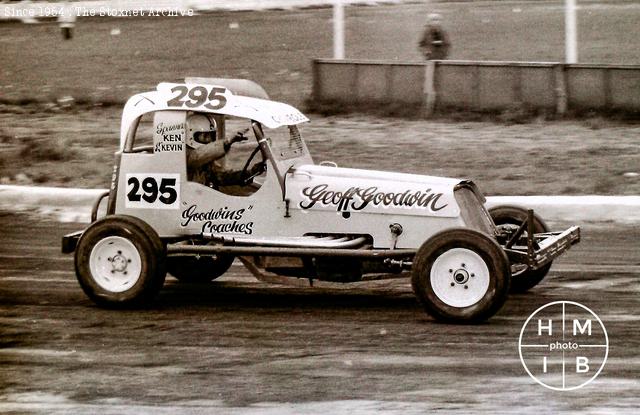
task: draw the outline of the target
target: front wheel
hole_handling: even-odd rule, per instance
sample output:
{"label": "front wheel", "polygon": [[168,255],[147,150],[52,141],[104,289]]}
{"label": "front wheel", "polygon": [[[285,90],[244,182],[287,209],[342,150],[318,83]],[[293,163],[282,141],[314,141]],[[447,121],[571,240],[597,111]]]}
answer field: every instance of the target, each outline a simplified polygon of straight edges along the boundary
{"label": "front wheel", "polygon": [[156,295],[163,285],[165,277],[165,248],[156,231],[143,221],[134,217],[122,215],[111,215],[94,222],[81,236],[75,254],[75,262],[76,274],[81,287],[88,297],[99,305],[110,307],[140,305],[147,303]]}
{"label": "front wheel", "polygon": [[415,256],[412,271],[412,287],[419,301],[429,314],[440,320],[463,323],[483,321],[494,315],[502,306],[506,300],[509,289],[509,263],[504,251],[494,240],[482,233],[468,229],[461,228],[443,231],[435,235],[424,243]]}

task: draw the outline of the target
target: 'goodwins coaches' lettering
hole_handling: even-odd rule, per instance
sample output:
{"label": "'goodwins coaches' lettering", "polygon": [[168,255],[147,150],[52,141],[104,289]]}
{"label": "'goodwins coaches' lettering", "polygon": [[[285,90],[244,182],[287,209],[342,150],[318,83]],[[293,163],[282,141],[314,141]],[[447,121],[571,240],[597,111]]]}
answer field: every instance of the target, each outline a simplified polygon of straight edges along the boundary
{"label": "'goodwins coaches' lettering", "polygon": [[182,212],[182,219],[181,226],[185,227],[192,223],[201,223],[201,229],[203,233],[232,233],[249,235],[253,233],[254,222],[248,222],[242,219],[246,209],[230,210],[227,206],[216,209],[211,209],[207,211],[198,211],[197,205],[192,205]]}
{"label": "'goodwins coaches' lettering", "polygon": [[328,190],[328,184],[321,184],[314,187],[308,187],[302,190],[302,194],[309,200],[300,202],[299,206],[303,209],[309,209],[317,203],[326,206],[331,205],[338,206],[340,210],[344,210],[348,206],[355,211],[359,211],[370,205],[387,207],[391,206],[396,207],[415,207],[426,208],[434,212],[440,211],[449,205],[445,204],[438,205],[439,200],[443,194],[433,192],[430,188],[423,191],[416,191],[408,190],[396,193],[378,191],[378,188],[374,186],[362,189],[361,188],[353,187],[343,192]]}

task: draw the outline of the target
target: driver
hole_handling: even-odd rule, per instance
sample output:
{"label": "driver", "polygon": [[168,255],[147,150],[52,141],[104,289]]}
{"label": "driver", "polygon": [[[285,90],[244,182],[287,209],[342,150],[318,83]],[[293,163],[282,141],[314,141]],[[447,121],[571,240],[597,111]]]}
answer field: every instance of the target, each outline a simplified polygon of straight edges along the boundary
{"label": "driver", "polygon": [[[187,119],[187,134],[186,138],[187,158],[187,168],[188,180],[197,182],[216,189],[222,186],[233,186],[238,185],[243,186],[249,184],[245,179],[242,171],[227,170],[225,167],[227,154],[235,142],[247,140],[243,134],[237,134],[230,140],[225,139],[219,140],[217,134],[218,129],[215,119],[203,114],[192,114]],[[248,173],[249,178],[264,172],[265,165],[260,163],[253,166]]]}

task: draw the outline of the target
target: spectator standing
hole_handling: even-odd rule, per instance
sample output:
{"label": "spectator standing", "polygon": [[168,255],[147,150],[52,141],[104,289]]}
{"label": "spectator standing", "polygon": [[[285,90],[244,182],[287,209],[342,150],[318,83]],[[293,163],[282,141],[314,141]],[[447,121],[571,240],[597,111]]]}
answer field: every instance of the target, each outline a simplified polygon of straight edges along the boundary
{"label": "spectator standing", "polygon": [[73,8],[69,2],[62,3],[61,12],[58,16],[58,23],[62,33],[63,39],[68,40],[72,39],[77,15],[74,6]]}
{"label": "spectator standing", "polygon": [[442,60],[447,58],[450,46],[450,42],[447,33],[442,27],[442,16],[436,13],[432,13],[428,15],[427,25],[426,25],[421,39],[419,43],[419,49],[423,55],[427,60]]}

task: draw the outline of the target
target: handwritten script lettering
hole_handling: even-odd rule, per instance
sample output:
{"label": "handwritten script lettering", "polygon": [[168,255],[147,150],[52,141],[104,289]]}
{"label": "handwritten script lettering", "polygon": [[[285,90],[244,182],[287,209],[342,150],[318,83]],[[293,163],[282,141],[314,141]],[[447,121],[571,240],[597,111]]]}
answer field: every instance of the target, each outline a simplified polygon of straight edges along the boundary
{"label": "handwritten script lettering", "polygon": [[165,123],[159,122],[156,128],[156,134],[161,135],[166,134],[172,132],[177,132],[181,135],[185,127],[184,123],[171,124],[167,125],[163,124]]}
{"label": "handwritten script lettering", "polygon": [[375,186],[364,188],[352,187],[343,192],[330,190],[328,184],[320,184],[313,187],[308,187],[303,189],[302,194],[307,198],[298,205],[303,209],[309,209],[318,204],[325,206],[336,206],[338,211],[344,211],[348,210],[359,211],[370,205],[374,206],[389,207],[426,208],[433,212],[439,211],[448,206],[446,203],[438,203],[443,194],[434,192],[429,188],[422,190],[407,190],[403,192],[387,192],[381,191]]}
{"label": "handwritten script lettering", "polygon": [[227,206],[217,209],[212,209],[205,211],[198,211],[197,205],[192,205],[182,212],[181,217],[182,217],[181,226],[185,227],[192,223],[200,223],[202,233],[227,233],[244,234],[249,235],[253,233],[254,222],[247,222],[242,219],[247,209],[230,210]]}

